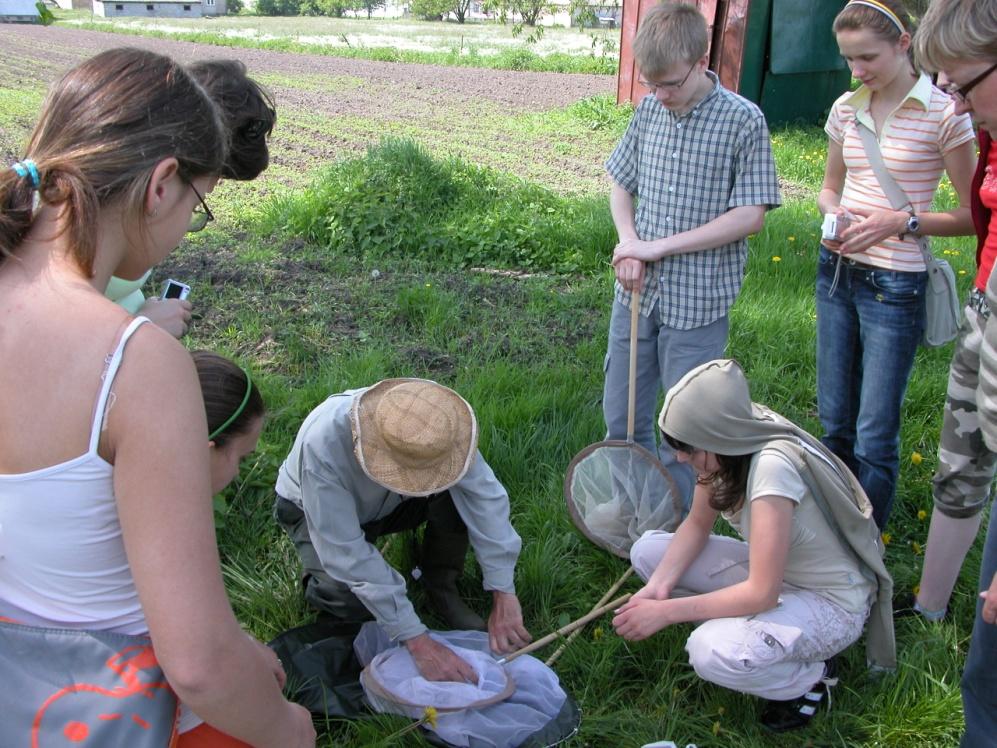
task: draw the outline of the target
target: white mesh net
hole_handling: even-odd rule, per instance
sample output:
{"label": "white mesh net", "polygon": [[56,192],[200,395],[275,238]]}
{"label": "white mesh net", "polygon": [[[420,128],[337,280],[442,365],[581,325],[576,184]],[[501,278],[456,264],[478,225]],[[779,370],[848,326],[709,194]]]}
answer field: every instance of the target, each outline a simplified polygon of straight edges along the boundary
{"label": "white mesh net", "polygon": [[645,532],[651,530],[674,531],[684,516],[683,504],[673,480],[661,463],[644,448],[634,443],[621,441],[607,441],[589,446],[575,457],[566,474],[564,490],[568,509],[577,527],[593,542],[620,557],[628,558],[631,545]]}
{"label": "white mesh net", "polygon": [[[359,660],[366,666],[361,678],[367,700],[376,711],[403,715],[416,719],[424,717],[426,705],[434,707],[439,712],[435,726],[423,725],[449,744],[469,748],[514,748],[533,738],[559,715],[567,697],[555,673],[540,661],[526,654],[500,666],[490,652],[487,633],[474,631],[430,632],[430,636],[453,650],[473,666],[479,674],[479,682],[475,685],[452,682],[429,682],[420,676],[406,647],[390,641],[379,624],[365,623],[353,644]],[[555,745],[569,735],[565,734],[557,739],[543,742],[542,745]]]}

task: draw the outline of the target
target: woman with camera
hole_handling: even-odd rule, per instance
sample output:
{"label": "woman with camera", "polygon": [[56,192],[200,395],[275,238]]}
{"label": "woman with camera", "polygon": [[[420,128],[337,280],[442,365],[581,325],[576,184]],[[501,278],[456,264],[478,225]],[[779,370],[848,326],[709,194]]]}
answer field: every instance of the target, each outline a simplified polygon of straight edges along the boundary
{"label": "woman with camera", "polygon": [[[102,295],[111,274],[133,280],[162,259],[209,214],[206,200],[223,168],[226,138],[221,117],[202,87],[171,59],[136,49],[116,49],[99,54],[68,72],[51,90],[22,160],[0,171],[0,616],[34,632],[80,633],[73,646],[104,635],[149,636],[159,665],[181,704],[179,746],[313,747],[316,736],[308,712],[282,698],[280,664],[268,649],[241,631],[226,597],[214,534],[210,456],[204,445],[208,433],[197,373],[188,353],[169,333],[128,313]],[[79,740],[99,728],[152,729],[135,715],[105,725],[72,719],[61,734]],[[46,660],[18,663],[5,659],[1,676],[9,693],[16,675],[30,679]],[[6,710],[0,742],[25,741],[33,723],[17,723]],[[121,666],[123,681],[138,689],[149,661]]]}
{"label": "woman with camera", "polygon": [[[902,0],[851,0],[837,16],[833,26],[839,49],[860,86],[835,101],[825,127],[829,139],[825,175],[817,204],[822,214],[856,219],[834,237],[825,237],[819,252],[816,286],[817,338],[817,398],[824,443],[853,470],[872,502],[877,526],[885,528],[894,500],[899,467],[900,412],[915,353],[924,332],[926,272],[918,237],[971,234],[970,181],[976,161],[972,127],[968,117],[956,113],[951,98],[915,69],[909,53],[913,30]],[[887,171],[907,197],[912,211],[895,209],[876,174],[875,155],[867,152],[862,132],[871,132]],[[942,172],[947,173],[958,197],[958,207],[947,211],[930,211]]]}

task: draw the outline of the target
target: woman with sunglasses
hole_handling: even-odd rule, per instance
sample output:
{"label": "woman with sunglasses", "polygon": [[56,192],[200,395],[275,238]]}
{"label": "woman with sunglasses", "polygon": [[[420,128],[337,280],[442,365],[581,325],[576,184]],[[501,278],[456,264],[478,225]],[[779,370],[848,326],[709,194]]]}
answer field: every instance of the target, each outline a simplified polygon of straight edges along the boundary
{"label": "woman with sunglasses", "polygon": [[[900,0],[851,0],[837,16],[833,26],[840,52],[860,86],[835,101],[825,127],[829,139],[825,176],[817,202],[821,212],[855,220],[834,239],[824,239],[819,252],[816,285],[817,339],[817,399],[824,443],[848,465],[869,495],[878,527],[885,527],[894,501],[899,467],[900,414],[908,380],[925,325],[925,294],[927,275],[918,236],[951,236],[971,233],[970,182],[976,161],[971,122],[956,111],[952,99],[916,70],[909,54],[913,31],[909,15]],[[887,170],[909,199],[912,211],[896,210],[879,181],[862,139],[863,128],[873,132]],[[958,207],[943,211],[930,210],[943,171],[947,173],[958,198]]]}
{"label": "woman with sunglasses", "polygon": [[[942,618],[963,561],[977,534],[997,468],[997,305],[997,280],[993,273],[997,249],[997,150],[991,146],[997,131],[997,0],[935,0],[927,11],[915,42],[917,57],[925,68],[939,73],[939,83],[952,93],[957,112],[972,114],[979,131],[980,158],[972,189],[972,213],[978,241],[977,262],[979,267],[952,360],[935,483],[933,511],[921,581],[915,609],[930,618]],[[992,511],[981,563],[976,617],[962,682],[962,691],[966,729],[962,742],[963,747],[991,745],[997,732],[997,512]]]}
{"label": "woman with sunglasses", "polygon": [[[881,559],[883,549],[866,494],[846,466],[815,438],[764,406],[752,403],[745,375],[735,361],[717,360],[693,369],[668,392],[658,421],[663,437],[698,475],[691,510],[675,533],[647,532],[631,547],[632,566],[647,583],[617,613],[612,624],[628,640],[641,640],[676,623],[699,623],[686,642],[690,663],[700,677],[722,686],[769,700],[760,718],[764,727],[779,732],[805,727],[828,696],[828,688],[837,682],[833,657],[859,638],[869,618],[867,656],[871,664],[882,669],[896,667],[890,601],[893,585]],[[711,534],[720,515],[744,540]]]}
{"label": "woman with sunglasses", "polygon": [[[309,713],[281,696],[282,673],[273,653],[241,630],[225,595],[214,532],[208,430],[196,369],[187,351],[167,333],[108,300],[103,293],[111,273],[133,280],[164,259],[188,231],[205,219],[195,213],[224,168],[226,134],[220,115],[209,97],[182,67],[166,57],[138,49],[115,49],[99,54],[69,71],[50,91],[21,161],[0,170],[0,617],[34,627],[85,632],[148,636],[167,680],[181,702],[179,747],[251,746],[311,748],[316,738]],[[14,724],[5,713],[0,735],[28,735],[32,724]],[[68,724],[66,736],[81,740],[92,727],[80,720]],[[134,727],[125,718],[108,729]],[[12,679],[0,675],[8,690]]]}

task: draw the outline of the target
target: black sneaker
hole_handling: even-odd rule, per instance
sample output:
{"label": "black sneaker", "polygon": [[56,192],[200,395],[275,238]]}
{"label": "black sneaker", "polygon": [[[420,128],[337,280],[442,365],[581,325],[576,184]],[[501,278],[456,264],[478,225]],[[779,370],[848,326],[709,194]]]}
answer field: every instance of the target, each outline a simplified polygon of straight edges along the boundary
{"label": "black sneaker", "polygon": [[769,701],[761,716],[761,723],[771,731],[779,733],[799,729],[807,726],[821,705],[826,702],[830,706],[830,688],[838,684],[836,658],[832,658],[825,662],[825,672],[819,681],[803,696],[787,701]]}

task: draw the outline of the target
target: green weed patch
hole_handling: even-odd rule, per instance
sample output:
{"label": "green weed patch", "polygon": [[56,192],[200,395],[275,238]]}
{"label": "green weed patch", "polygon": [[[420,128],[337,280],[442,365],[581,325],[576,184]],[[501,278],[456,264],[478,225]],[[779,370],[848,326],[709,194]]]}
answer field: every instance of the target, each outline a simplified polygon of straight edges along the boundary
{"label": "green weed patch", "polygon": [[421,261],[430,267],[487,267],[566,272],[591,272],[604,265],[615,235],[605,198],[564,198],[544,188],[453,158],[435,159],[419,145],[409,140],[385,140],[364,157],[341,162],[323,172],[308,190],[274,201],[262,220],[271,230],[280,228],[327,248],[362,260],[395,259]]}

